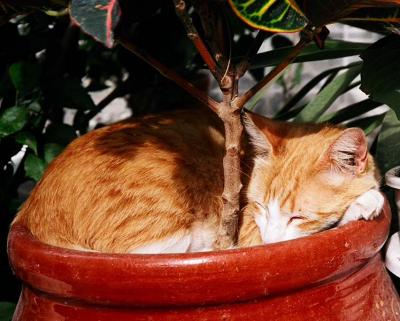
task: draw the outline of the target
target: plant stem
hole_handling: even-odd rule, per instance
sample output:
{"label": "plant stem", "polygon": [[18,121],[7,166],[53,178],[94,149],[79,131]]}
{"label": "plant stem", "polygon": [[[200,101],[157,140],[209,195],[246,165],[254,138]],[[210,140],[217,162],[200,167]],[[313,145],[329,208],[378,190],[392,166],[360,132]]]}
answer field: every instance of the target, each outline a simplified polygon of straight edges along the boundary
{"label": "plant stem", "polygon": [[[216,240],[214,245],[218,249],[224,249],[232,247],[236,240],[240,207],[241,176],[240,163],[241,139],[243,128],[241,123],[240,108],[233,108],[232,101],[238,96],[238,81],[240,77],[236,77],[236,68],[229,63],[229,59],[222,53],[221,48],[224,48],[224,43],[216,43],[225,39],[225,35],[229,33],[226,26],[221,28],[217,31],[214,30],[213,43],[209,46],[215,51],[213,52],[207,49],[194,26],[186,9],[186,3],[182,0],[174,0],[177,14],[184,24],[187,34],[210,69],[216,79],[224,97],[217,110],[217,114],[223,122],[225,131],[225,155],[223,159],[224,183],[224,187],[222,197],[223,205]],[[203,23],[206,30],[210,32],[207,28],[212,25],[216,25],[216,12],[209,11],[211,7],[203,8],[209,12],[211,21],[204,18]],[[222,65],[227,69],[222,76],[218,68]],[[218,67],[213,57],[218,57]]]}
{"label": "plant stem", "polygon": [[240,213],[240,192],[242,188],[241,177],[241,163],[240,158],[241,144],[241,140],[243,132],[243,126],[241,122],[240,112],[240,108],[236,108],[232,105],[232,101],[237,97],[238,89],[238,83],[239,77],[234,73],[226,76],[229,80],[230,86],[228,90],[224,90],[224,98],[220,109],[219,116],[224,123],[225,135],[225,155],[223,159],[224,181],[224,188],[222,196],[223,205],[215,245],[215,249],[225,249],[233,247],[237,238],[239,217]]}
{"label": "plant stem", "polygon": [[[251,60],[263,42],[267,34],[259,32],[252,46],[240,64],[236,66],[230,63],[230,54],[227,58],[220,49],[225,47],[223,41],[229,33],[229,27],[225,25],[214,32],[210,46],[212,52],[207,47],[194,26],[186,8],[185,0],[174,0],[175,9],[185,28],[189,37],[216,79],[224,97],[223,101],[214,110],[223,122],[225,131],[225,155],[223,160],[224,178],[224,188],[222,196],[223,205],[215,245],[215,249],[224,249],[232,247],[236,241],[240,211],[240,192],[242,187],[240,162],[241,140],[243,129],[241,121],[240,112],[245,103],[278,74],[290,64],[298,54],[312,38],[313,32],[307,33],[294,48],[290,55],[259,83],[242,96],[238,98],[238,82],[248,69]],[[206,32],[210,32],[209,27],[217,25],[215,7],[213,12],[210,6],[200,7],[203,11],[207,13],[208,17],[202,17],[202,22]],[[221,65],[226,69],[222,76]],[[215,61],[214,57],[219,57]]]}
{"label": "plant stem", "polygon": [[[306,37],[302,37],[300,41],[286,59],[277,66],[258,84],[252,88],[242,96],[238,98],[238,83],[249,67],[252,57],[256,54],[264,39],[265,35],[259,33],[256,38],[254,44],[240,65],[236,66],[230,64],[230,57],[226,57],[222,52],[218,52],[218,64],[214,58],[217,52],[211,52],[197,32],[187,11],[185,0],[174,0],[176,12],[185,27],[188,36],[192,41],[197,50],[216,79],[224,96],[223,102],[218,103],[175,72],[152,57],[145,54],[133,44],[122,37],[118,39],[120,44],[160,72],[165,77],[173,81],[193,96],[205,104],[219,116],[223,122],[225,131],[225,148],[226,152],[223,160],[224,186],[222,197],[223,205],[215,245],[216,249],[224,249],[232,247],[236,241],[240,211],[241,171],[240,157],[243,128],[241,121],[240,112],[246,102],[290,64],[301,51],[312,39],[314,32],[308,32]],[[225,37],[229,32],[227,25],[217,32],[219,40]],[[224,44],[212,43],[211,48],[215,50],[224,48]],[[223,76],[221,73],[220,66],[227,66]],[[207,21],[206,26],[215,25],[215,21]],[[210,16],[216,19],[213,11]]]}
{"label": "plant stem", "polygon": [[192,22],[192,20],[187,11],[186,4],[184,0],[174,0],[175,8],[177,14],[186,29],[187,35],[192,41],[198,52],[201,56],[211,72],[217,80],[220,78],[218,71],[218,67],[212,55],[197,31]]}
{"label": "plant stem", "polygon": [[219,103],[210,97],[203,91],[194,86],[194,85],[174,71],[160,62],[154,58],[143,52],[136,46],[125,39],[125,38],[121,37],[117,41],[128,50],[147,63],[158,71],[162,75],[176,84],[185,90],[194,97],[207,106],[212,110],[217,113],[219,108]]}

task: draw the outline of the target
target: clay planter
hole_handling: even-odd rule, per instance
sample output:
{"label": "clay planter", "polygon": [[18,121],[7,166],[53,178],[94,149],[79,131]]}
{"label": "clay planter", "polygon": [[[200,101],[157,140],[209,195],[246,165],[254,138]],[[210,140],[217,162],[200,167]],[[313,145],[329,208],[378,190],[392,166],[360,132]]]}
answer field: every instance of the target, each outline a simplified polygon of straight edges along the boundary
{"label": "clay planter", "polygon": [[[400,231],[393,234],[389,240],[386,252],[386,265],[389,270],[395,275],[400,278]],[[387,185],[395,190],[395,199],[397,207],[399,228],[400,228],[400,166],[397,166],[388,171],[385,176],[386,184]]]}
{"label": "clay planter", "polygon": [[400,302],[385,269],[379,252],[387,237],[390,219],[390,211],[387,204],[381,216],[373,221],[359,221],[309,237],[265,246],[228,251],[174,255],[112,255],[74,251],[48,246],[33,238],[27,230],[20,226],[13,226],[9,236],[9,256],[12,267],[24,286],[13,321],[69,320],[73,321],[180,320],[231,320],[310,321],[341,320],[352,321],[385,320],[400,320]]}

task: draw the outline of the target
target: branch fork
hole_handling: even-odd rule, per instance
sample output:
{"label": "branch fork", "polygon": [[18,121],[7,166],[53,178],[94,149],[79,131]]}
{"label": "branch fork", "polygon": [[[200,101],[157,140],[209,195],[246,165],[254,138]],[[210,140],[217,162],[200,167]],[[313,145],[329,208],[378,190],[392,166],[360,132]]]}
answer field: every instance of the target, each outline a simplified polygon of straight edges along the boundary
{"label": "branch fork", "polygon": [[[226,26],[215,31],[209,29],[211,22],[202,17],[201,21],[203,29],[206,33],[213,35],[211,44],[207,45],[197,31],[187,10],[187,6],[184,0],[174,0],[176,13],[185,27],[188,37],[193,43],[205,63],[217,81],[223,95],[222,102],[217,102],[174,71],[148,55],[143,53],[125,38],[120,38],[119,42],[130,51],[156,69],[163,75],[174,82],[211,109],[223,121],[225,132],[225,148],[226,152],[223,160],[224,180],[224,188],[222,196],[223,205],[215,245],[216,249],[232,248],[236,243],[240,210],[240,192],[242,188],[240,164],[241,139],[243,131],[243,126],[241,122],[241,112],[245,104],[259,91],[279,75],[297,56],[321,31],[311,27],[306,28],[302,35],[300,40],[287,57],[267,74],[261,81],[242,95],[238,96],[238,81],[245,74],[249,67],[252,59],[257,53],[268,33],[260,31],[257,35],[252,46],[243,60],[236,65],[230,64],[230,58],[223,54],[225,47],[223,41],[229,33]],[[207,1],[200,1],[197,5],[206,12],[211,12]],[[214,48],[212,53],[209,48]]]}

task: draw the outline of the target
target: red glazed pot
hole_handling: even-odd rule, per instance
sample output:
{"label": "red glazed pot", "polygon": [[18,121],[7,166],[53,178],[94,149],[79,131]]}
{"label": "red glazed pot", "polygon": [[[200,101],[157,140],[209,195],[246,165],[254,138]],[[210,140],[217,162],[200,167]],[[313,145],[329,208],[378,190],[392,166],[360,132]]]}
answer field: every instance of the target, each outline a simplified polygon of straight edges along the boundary
{"label": "red glazed pot", "polygon": [[13,226],[9,236],[9,256],[12,267],[24,285],[13,321],[55,321],[61,320],[81,321],[176,320],[230,320],[311,321],[340,320],[345,321],[400,320],[400,303],[399,298],[384,267],[379,251],[387,238],[390,220],[390,210],[387,203],[383,212],[378,219],[371,221],[359,221],[305,238],[263,246],[218,252],[172,255],[115,255],[74,251],[49,246],[38,241],[22,226]]}

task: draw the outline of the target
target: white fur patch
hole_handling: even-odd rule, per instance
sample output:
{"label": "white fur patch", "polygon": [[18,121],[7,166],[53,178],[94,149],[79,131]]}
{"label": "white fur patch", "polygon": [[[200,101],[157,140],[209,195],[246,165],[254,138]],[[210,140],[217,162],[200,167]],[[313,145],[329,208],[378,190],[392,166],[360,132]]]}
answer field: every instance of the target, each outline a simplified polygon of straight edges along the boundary
{"label": "white fur patch", "polygon": [[88,252],[99,252],[99,251],[83,247],[79,245],[72,245],[70,248],[74,250]]}
{"label": "white fur patch", "polygon": [[384,198],[382,194],[377,190],[373,189],[366,192],[357,198],[355,202],[351,204],[340,221],[338,225],[343,225],[351,221],[363,219],[367,220],[371,220],[378,216],[381,212],[383,208],[384,204]]}
{"label": "white fur patch", "polygon": [[216,230],[212,228],[209,224],[202,222],[196,222],[192,224],[191,234],[192,240],[188,252],[197,252],[212,251],[214,242],[216,237]]}
{"label": "white fur patch", "polygon": [[183,253],[187,252],[190,246],[191,240],[191,234],[177,234],[168,238],[147,244],[143,246],[132,249],[129,253],[134,254],[149,254],[170,253]]}
{"label": "white fur patch", "polygon": [[305,235],[297,226],[298,222],[295,221],[290,223],[289,222],[291,215],[283,215],[280,208],[278,199],[272,199],[265,208],[260,207],[260,212],[255,215],[255,221],[260,231],[261,237],[264,243],[271,243],[288,240],[294,239]]}
{"label": "white fur patch", "polygon": [[216,235],[216,231],[209,226],[209,224],[200,222],[195,222],[192,226],[191,230],[185,234],[179,233],[165,239],[154,242],[133,249],[128,253],[137,254],[148,254],[171,253],[178,253],[197,252],[212,251]]}

